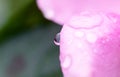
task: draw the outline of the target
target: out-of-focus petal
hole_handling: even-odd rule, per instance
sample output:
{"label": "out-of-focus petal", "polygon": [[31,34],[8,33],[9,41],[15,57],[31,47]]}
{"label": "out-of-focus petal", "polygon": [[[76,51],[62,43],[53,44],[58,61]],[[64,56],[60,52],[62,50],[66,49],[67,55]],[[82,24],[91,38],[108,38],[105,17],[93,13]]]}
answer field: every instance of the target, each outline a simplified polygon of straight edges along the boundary
{"label": "out-of-focus petal", "polygon": [[120,8],[119,10],[120,4],[120,0],[37,0],[38,7],[41,9],[44,15],[47,19],[52,20],[55,22],[60,23],[58,24],[62,24],[68,20],[74,13],[78,13],[84,10],[92,10],[96,11],[94,10],[98,11],[111,12],[111,11],[114,12],[120,13]]}

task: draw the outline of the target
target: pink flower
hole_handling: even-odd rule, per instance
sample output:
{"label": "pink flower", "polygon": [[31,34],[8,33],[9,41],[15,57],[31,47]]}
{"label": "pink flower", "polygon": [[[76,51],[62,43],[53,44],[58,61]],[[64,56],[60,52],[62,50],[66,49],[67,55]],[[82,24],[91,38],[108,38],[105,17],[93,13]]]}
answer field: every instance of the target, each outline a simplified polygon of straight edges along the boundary
{"label": "pink flower", "polygon": [[120,14],[119,16],[120,11],[118,7],[120,6],[120,1],[110,0],[37,0],[38,4],[38,5],[42,11],[45,17],[51,20],[60,24],[64,24],[64,25],[61,31],[57,36],[60,36],[60,42],[58,39],[57,42],[59,42],[57,45],[60,45],[60,58],[61,66],[64,77],[120,77]]}
{"label": "pink flower", "polygon": [[88,10],[86,11],[90,10],[103,11],[107,12],[110,11],[120,13],[120,11],[118,7],[120,7],[120,1],[118,0],[37,0],[38,7],[41,9],[44,15],[47,19],[51,20],[60,24],[64,24],[73,14],[74,16],[74,13],[80,13],[81,11]]}
{"label": "pink flower", "polygon": [[91,13],[82,13],[82,14],[72,17],[63,27],[60,33],[60,58],[61,66],[64,77],[120,77],[120,15],[119,15],[112,13],[106,13],[108,14],[103,13],[99,13],[95,14]]}

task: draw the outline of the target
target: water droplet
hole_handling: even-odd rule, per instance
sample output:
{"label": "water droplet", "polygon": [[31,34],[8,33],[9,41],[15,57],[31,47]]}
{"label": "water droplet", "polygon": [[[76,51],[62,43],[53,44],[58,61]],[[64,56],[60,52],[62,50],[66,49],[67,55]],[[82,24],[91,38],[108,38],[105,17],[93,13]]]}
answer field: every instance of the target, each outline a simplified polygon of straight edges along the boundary
{"label": "water droplet", "polygon": [[77,45],[78,48],[83,48],[83,44],[79,43]]}
{"label": "water droplet", "polygon": [[71,60],[70,56],[65,56],[65,57],[62,63],[61,64],[62,67],[66,69],[67,68],[71,65]]}
{"label": "water droplet", "polygon": [[69,25],[74,28],[90,28],[95,27],[101,24],[102,23],[102,19],[100,15],[79,15],[77,16],[73,16],[70,21]]}
{"label": "water droplet", "polygon": [[96,42],[97,38],[97,36],[96,35],[92,33],[88,33],[86,36],[87,41],[91,43],[92,43]]}
{"label": "water droplet", "polygon": [[80,38],[84,36],[84,32],[80,31],[75,31],[74,35],[76,35],[74,36]]}
{"label": "water droplet", "polygon": [[60,41],[60,33],[57,33],[54,39],[54,43],[57,45],[59,45]]}

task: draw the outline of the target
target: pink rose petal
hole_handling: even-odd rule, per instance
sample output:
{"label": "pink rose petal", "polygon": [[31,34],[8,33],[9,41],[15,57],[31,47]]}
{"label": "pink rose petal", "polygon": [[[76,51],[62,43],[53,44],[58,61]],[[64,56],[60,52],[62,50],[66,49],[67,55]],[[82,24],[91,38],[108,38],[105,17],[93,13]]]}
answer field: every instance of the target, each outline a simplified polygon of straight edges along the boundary
{"label": "pink rose petal", "polygon": [[60,34],[61,35],[60,40],[60,58],[61,66],[64,77],[120,77],[120,29],[120,14],[120,8],[119,10],[120,4],[120,0],[37,0],[38,7],[40,8],[46,18],[60,24],[65,24]]}
{"label": "pink rose petal", "polygon": [[89,11],[92,10],[108,12],[113,12],[120,13],[120,8],[119,10],[120,4],[120,0],[37,0],[38,7],[41,9],[44,15],[47,19],[52,20],[55,22],[56,22],[60,24],[64,24],[73,14],[74,16],[74,13],[80,13],[80,12],[85,10]]}
{"label": "pink rose petal", "polygon": [[[60,49],[60,58],[61,66],[63,73],[64,77],[120,77],[120,15],[119,15],[112,13],[89,13],[85,13],[85,14],[73,16],[73,17],[77,17],[76,19],[74,18],[74,25],[73,23],[71,24],[72,21],[71,20],[72,18],[64,25],[61,32]],[[78,19],[82,17],[83,17],[84,20],[85,21],[90,23],[90,25],[87,24],[80,21],[83,21],[82,19]],[[97,21],[96,16],[99,17]],[[79,24],[81,25],[78,26],[78,23]],[[86,19],[86,20],[84,19],[85,17]],[[95,23],[93,22],[94,20],[95,22]],[[78,22],[79,20],[79,23],[76,22]],[[88,16],[89,15],[91,16]],[[77,28],[76,26],[77,25]]]}

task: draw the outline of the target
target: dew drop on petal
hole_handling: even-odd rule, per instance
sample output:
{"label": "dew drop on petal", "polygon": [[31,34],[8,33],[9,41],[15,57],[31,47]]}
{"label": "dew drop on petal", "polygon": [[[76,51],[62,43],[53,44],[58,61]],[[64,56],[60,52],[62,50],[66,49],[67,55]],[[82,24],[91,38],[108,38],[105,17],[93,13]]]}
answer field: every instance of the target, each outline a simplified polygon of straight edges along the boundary
{"label": "dew drop on petal", "polygon": [[66,68],[70,67],[71,63],[71,59],[70,56],[65,56],[65,57],[62,63],[61,64],[62,67],[66,69]]}
{"label": "dew drop on petal", "polygon": [[59,45],[60,41],[60,33],[57,33],[54,39],[54,43],[57,45]]}
{"label": "dew drop on petal", "polygon": [[99,15],[93,15],[89,14],[91,15],[88,14],[86,15],[82,15],[78,16],[80,15],[77,16],[73,16],[69,22],[69,25],[73,27],[74,28],[91,28],[101,24],[102,22],[102,17]]}
{"label": "dew drop on petal", "polygon": [[86,36],[87,41],[91,43],[92,43],[96,42],[97,38],[97,36],[96,35],[92,33],[88,33]]}
{"label": "dew drop on petal", "polygon": [[74,34],[76,36],[74,37],[82,38],[84,36],[84,32],[80,31],[78,31],[76,30]]}
{"label": "dew drop on petal", "polygon": [[82,48],[83,46],[83,44],[79,43],[77,45],[78,48]]}

